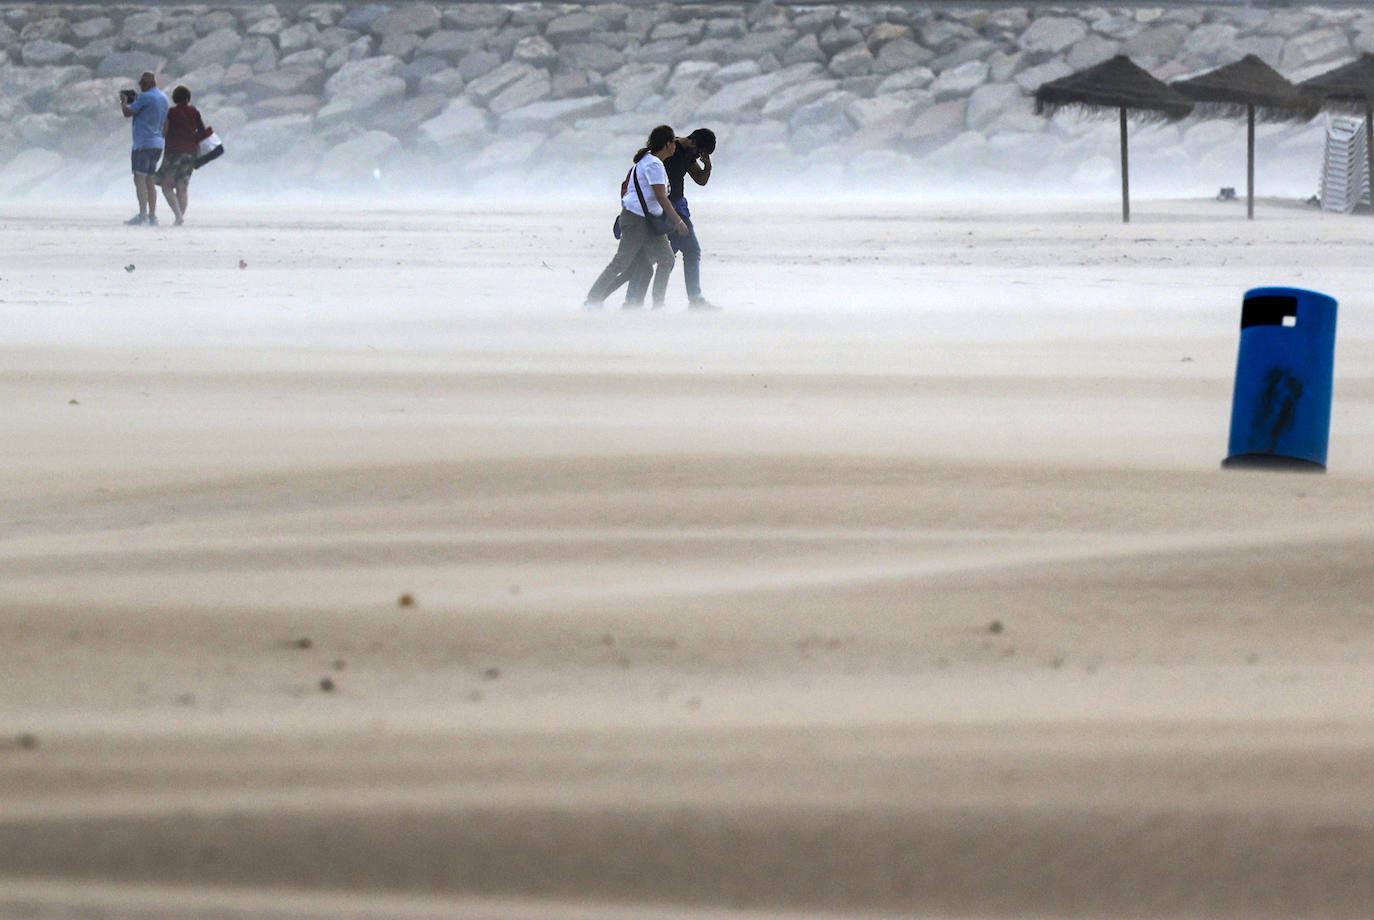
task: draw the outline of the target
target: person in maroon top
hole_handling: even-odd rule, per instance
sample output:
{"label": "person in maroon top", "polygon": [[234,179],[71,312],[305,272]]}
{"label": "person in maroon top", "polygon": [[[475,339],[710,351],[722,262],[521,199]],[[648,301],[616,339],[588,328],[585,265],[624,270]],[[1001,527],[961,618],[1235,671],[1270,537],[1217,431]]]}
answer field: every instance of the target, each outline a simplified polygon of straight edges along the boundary
{"label": "person in maroon top", "polygon": [[191,93],[185,85],[178,85],[172,93],[173,105],[168,111],[164,125],[165,150],[163,160],[156,174],[167,202],[174,214],[176,226],[183,224],[188,204],[189,181],[196,164],[199,142],[206,132],[199,111],[190,105]]}

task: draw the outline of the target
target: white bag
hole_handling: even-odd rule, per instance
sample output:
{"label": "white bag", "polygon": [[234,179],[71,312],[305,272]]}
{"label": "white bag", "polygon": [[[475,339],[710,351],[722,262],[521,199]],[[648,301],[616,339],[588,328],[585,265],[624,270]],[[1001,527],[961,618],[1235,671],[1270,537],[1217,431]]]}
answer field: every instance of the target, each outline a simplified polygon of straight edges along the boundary
{"label": "white bag", "polygon": [[206,136],[198,144],[198,154],[195,166],[196,170],[223,154],[225,149],[212,128],[206,127]]}

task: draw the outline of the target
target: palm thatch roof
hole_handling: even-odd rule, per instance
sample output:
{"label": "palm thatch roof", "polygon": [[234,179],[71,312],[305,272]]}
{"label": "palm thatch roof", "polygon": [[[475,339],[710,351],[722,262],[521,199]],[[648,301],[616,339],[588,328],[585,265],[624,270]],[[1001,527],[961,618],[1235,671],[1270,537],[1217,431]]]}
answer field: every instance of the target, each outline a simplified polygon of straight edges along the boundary
{"label": "palm thatch roof", "polygon": [[1299,85],[1299,89],[1323,100],[1331,107],[1346,108],[1362,114],[1374,101],[1374,55],[1365,52],[1357,60],[1307,80]]}
{"label": "palm thatch roof", "polygon": [[1042,85],[1035,91],[1035,110],[1037,114],[1051,114],[1063,108],[1130,110],[1151,117],[1173,120],[1185,118],[1193,108],[1192,101],[1165,83],[1157,79],[1122,54],[1102,63]]}
{"label": "palm thatch roof", "polygon": [[1171,86],[1196,103],[1193,114],[1208,117],[1244,117],[1253,105],[1263,120],[1274,121],[1296,120],[1305,121],[1316,116],[1321,106],[1320,100],[1301,91],[1257,56],[1250,54],[1240,60],[1192,78],[1174,81]]}

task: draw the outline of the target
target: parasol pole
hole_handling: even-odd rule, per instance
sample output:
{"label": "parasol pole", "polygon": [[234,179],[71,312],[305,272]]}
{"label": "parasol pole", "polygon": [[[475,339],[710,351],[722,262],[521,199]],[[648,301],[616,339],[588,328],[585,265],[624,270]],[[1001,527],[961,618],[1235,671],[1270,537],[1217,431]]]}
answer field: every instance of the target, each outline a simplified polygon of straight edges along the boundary
{"label": "parasol pole", "polygon": [[[1120,109],[1120,135],[1122,190],[1122,203],[1123,223],[1129,223],[1129,194],[1128,161],[1127,120],[1127,108],[1123,105]],[[1374,175],[1374,165],[1371,165],[1371,175]]]}
{"label": "parasol pole", "polygon": [[1248,104],[1247,111],[1247,219],[1253,219],[1254,213],[1254,171],[1255,149],[1255,108],[1254,104]]}
{"label": "parasol pole", "polygon": [[1367,157],[1369,173],[1369,188],[1371,199],[1371,212],[1374,212],[1374,109],[1371,105],[1370,100],[1366,94],[1366,116],[1365,120]]}

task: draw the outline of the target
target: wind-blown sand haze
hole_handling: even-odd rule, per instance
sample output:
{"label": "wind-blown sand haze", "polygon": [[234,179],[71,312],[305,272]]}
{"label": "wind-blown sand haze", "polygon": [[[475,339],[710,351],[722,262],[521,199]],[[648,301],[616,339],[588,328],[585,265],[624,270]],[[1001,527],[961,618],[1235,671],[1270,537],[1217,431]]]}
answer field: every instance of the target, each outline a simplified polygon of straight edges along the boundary
{"label": "wind-blown sand haze", "polygon": [[[1363,917],[1374,900],[1374,603],[1374,329],[1366,291],[1374,222],[1263,200],[1252,223],[1237,202],[1137,200],[1128,225],[1110,202],[727,204],[706,193],[692,206],[702,241],[704,290],[723,310],[689,314],[676,272],[665,311],[581,310],[583,294],[614,251],[606,208],[440,207],[425,211],[192,209],[185,228],[124,229],[113,214],[19,211],[0,218],[0,408],[0,917],[249,918]],[[1223,472],[1242,294],[1265,283],[1311,287],[1340,301],[1329,471],[1322,476]]]}

